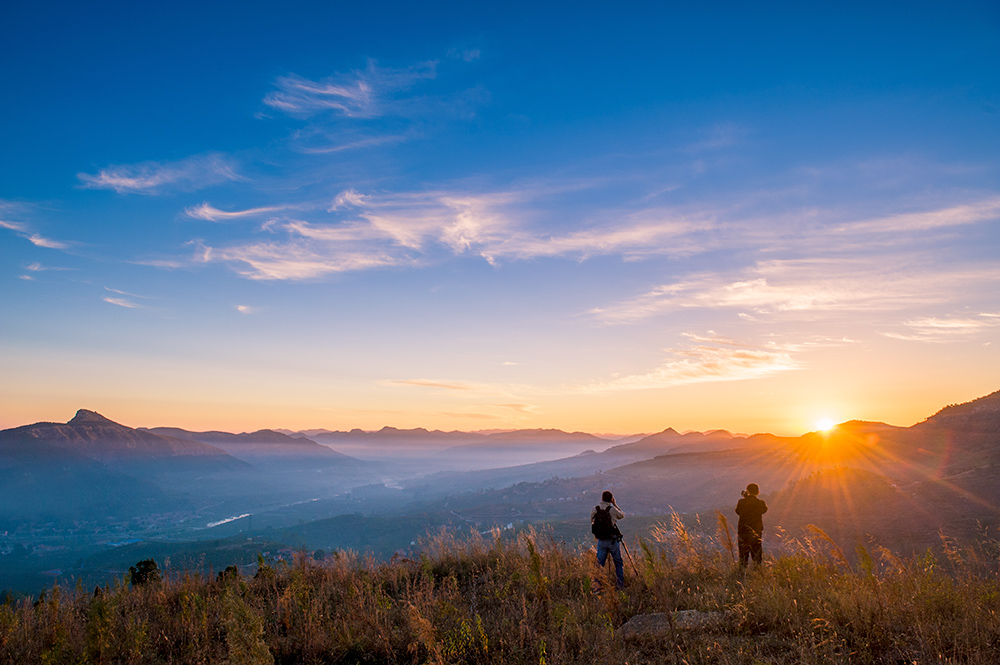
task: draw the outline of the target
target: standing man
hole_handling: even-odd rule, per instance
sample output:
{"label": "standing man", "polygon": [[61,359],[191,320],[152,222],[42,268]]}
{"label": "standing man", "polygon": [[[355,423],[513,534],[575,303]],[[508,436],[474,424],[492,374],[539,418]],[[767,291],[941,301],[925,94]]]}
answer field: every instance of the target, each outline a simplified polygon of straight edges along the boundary
{"label": "standing man", "polygon": [[616,584],[619,589],[624,587],[623,561],[621,553],[621,543],[622,535],[616,524],[618,520],[624,518],[625,514],[617,505],[615,499],[610,491],[604,491],[602,495],[602,501],[591,511],[592,532],[597,539],[597,563],[602,570],[610,553],[614,563],[616,574]]}
{"label": "standing man", "polygon": [[759,488],[756,483],[750,483],[742,494],[743,498],[737,502],[736,512],[739,516],[738,529],[738,544],[741,569],[747,567],[749,558],[752,556],[754,563],[759,565],[762,561],[762,534],[763,528],[762,515],[767,512],[768,508],[765,502],[758,498]]}

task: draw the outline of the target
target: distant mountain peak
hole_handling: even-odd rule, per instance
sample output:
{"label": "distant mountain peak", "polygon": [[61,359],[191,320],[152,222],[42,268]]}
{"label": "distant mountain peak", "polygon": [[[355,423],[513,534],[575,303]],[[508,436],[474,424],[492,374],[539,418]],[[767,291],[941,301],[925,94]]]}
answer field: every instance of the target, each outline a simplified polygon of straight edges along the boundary
{"label": "distant mountain peak", "polygon": [[682,436],[679,432],[672,427],[668,427],[662,431],[652,435],[650,435],[650,438],[655,437],[677,437]]}
{"label": "distant mountain peak", "polygon": [[96,412],[85,409],[79,409],[74,418],[70,420],[67,424],[72,426],[75,425],[111,425],[120,426],[120,424],[113,421]]}

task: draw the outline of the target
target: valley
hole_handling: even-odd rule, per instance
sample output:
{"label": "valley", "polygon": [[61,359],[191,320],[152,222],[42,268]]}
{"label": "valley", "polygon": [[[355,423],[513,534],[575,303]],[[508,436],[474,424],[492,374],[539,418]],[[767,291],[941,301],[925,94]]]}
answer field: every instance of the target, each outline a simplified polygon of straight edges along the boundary
{"label": "valley", "polygon": [[720,513],[734,523],[733,505],[747,482],[758,482],[771,509],[766,516],[766,547],[778,548],[814,524],[851,551],[856,543],[876,543],[907,555],[940,546],[942,534],[953,539],[995,538],[1000,527],[1000,391],[963,405],[949,406],[910,428],[855,420],[797,437],[738,436],[722,431],[680,433],[670,429],[650,435],[609,440],[586,434],[539,430],[486,435],[398,430],[338,437],[347,453],[332,447],[333,436],[271,430],[252,433],[190,432],[173,428],[133,429],[86,410],[65,424],[43,423],[0,431],[0,592],[34,593],[55,583],[100,585],[121,577],[135,561],[152,557],[174,569],[215,571],[233,564],[251,571],[261,558],[288,558],[298,551],[321,557],[341,548],[385,558],[418,556],[422,539],[443,529],[456,534],[540,528],[566,542],[589,543],[587,515],[603,490],[613,490],[629,517],[621,524],[628,538],[643,538],[655,524],[669,524],[672,515],[711,532]]}

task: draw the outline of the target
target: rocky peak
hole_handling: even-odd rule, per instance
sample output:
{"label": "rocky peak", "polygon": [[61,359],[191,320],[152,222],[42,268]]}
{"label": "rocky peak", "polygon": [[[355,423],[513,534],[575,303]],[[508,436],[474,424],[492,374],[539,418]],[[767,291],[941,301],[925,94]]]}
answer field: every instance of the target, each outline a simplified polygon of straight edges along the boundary
{"label": "rocky peak", "polygon": [[79,409],[74,418],[67,423],[69,426],[84,425],[108,425],[116,426],[120,425],[96,412],[84,409]]}

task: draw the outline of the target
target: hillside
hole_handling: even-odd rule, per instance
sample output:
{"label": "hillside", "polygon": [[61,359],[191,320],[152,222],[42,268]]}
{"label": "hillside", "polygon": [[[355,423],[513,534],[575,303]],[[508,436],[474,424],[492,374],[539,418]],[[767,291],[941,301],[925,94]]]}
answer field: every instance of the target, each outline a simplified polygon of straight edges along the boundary
{"label": "hillside", "polygon": [[69,587],[0,607],[0,662],[26,664],[61,662],[290,663],[464,663],[501,664],[572,663],[605,664],[716,663],[720,665],[827,663],[910,663],[959,662],[968,665],[994,665],[1000,636],[1000,596],[995,567],[982,565],[984,549],[952,548],[948,557],[903,558],[887,550],[866,550],[867,558],[855,569],[846,563],[836,543],[817,533],[768,556],[767,564],[742,574],[736,569],[725,533],[686,529],[675,523],[672,531],[660,529],[630,542],[624,590],[616,593],[608,574],[595,566],[593,550],[567,546],[540,532],[459,537],[444,532],[423,542],[419,561],[400,558],[384,564],[350,555],[298,554],[293,562],[261,557],[258,564],[205,572],[160,567],[154,559],[137,560],[121,582],[93,590]]}
{"label": "hillside", "polygon": [[956,431],[993,435],[1000,434],[1000,390],[988,395],[966,403],[947,406],[915,427],[923,429],[931,428],[948,429]]}

